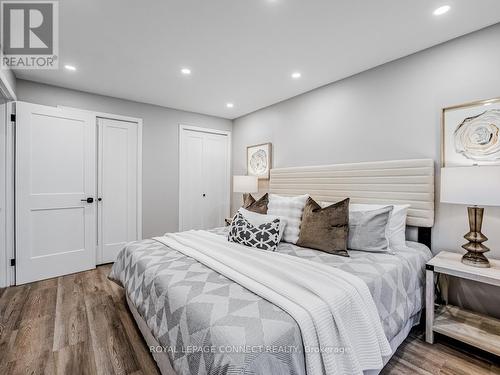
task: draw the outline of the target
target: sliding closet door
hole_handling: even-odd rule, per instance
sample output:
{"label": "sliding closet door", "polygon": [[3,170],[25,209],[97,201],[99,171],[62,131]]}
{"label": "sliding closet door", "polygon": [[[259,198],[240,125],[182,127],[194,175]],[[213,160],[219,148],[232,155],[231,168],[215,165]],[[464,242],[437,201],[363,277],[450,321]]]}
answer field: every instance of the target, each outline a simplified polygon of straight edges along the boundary
{"label": "sliding closet door", "polygon": [[226,132],[185,126],[180,127],[180,171],[179,212],[179,227],[180,231],[194,229],[208,229],[223,225],[225,217],[229,214],[230,158],[230,134]]}
{"label": "sliding closet door", "polygon": [[98,118],[98,179],[99,183],[98,202],[99,219],[98,230],[98,263],[106,263],[115,261],[117,255],[127,242],[139,239],[138,226],[138,152],[138,123],[101,118]]}
{"label": "sliding closet door", "polygon": [[19,284],[95,268],[96,220],[96,205],[94,200],[96,191],[96,162],[95,158],[96,128],[95,121],[91,115],[76,111],[18,102],[16,106],[16,180],[15,184],[16,204],[16,283]]}

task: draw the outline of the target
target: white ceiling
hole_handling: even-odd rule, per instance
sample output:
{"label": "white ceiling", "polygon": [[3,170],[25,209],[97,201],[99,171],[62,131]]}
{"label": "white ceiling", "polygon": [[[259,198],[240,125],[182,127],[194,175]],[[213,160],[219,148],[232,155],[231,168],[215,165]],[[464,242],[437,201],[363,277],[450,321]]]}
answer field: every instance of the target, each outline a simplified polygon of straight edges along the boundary
{"label": "white ceiling", "polygon": [[[16,76],[22,78],[100,94],[224,117],[232,119],[315,88],[476,30],[500,21],[500,0],[215,0],[64,0],[60,3],[60,69],[56,71],[17,71]],[[432,10],[444,4],[451,4],[451,11],[437,18]],[[75,73],[61,68],[65,64],[73,64],[78,68]],[[179,73],[183,66],[193,70],[188,78]],[[303,77],[294,81],[290,76],[293,71],[300,71]],[[234,102],[234,109],[226,108],[226,102]]]}

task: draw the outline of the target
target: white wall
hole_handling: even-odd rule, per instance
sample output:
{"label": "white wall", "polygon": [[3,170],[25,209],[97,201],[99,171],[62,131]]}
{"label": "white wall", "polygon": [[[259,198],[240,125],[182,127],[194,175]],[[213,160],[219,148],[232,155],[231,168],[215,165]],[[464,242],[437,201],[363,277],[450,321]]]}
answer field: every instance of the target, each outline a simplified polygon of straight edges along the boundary
{"label": "white wall", "polygon": [[[233,174],[246,173],[245,158],[246,146],[266,142],[273,142],[274,167],[280,167],[411,158],[434,158],[437,167],[440,162],[440,123],[441,109],[448,106],[487,98],[500,97],[500,24],[370,70],[258,111],[233,121]],[[460,247],[465,241],[462,237],[468,230],[466,206],[444,205],[437,203],[436,224],[433,230],[433,252],[444,250],[461,251]],[[486,310],[500,317],[500,294],[498,288],[480,288],[471,293],[471,284],[462,283],[454,286],[452,294],[458,293],[462,302],[476,309]],[[500,259],[500,208],[486,208],[483,232],[491,239],[486,243],[493,250],[485,255]],[[241,197],[234,195],[233,210],[240,202]],[[488,301],[488,295],[497,297],[496,301]],[[315,72],[303,72],[304,77]],[[467,295],[467,301],[463,301],[463,295]],[[436,181],[439,186],[439,176]]]}
{"label": "white wall", "polygon": [[229,120],[151,105],[71,90],[23,80],[17,80],[17,92],[18,100],[52,106],[62,105],[142,118],[143,122],[143,237],[147,238],[178,230],[178,132],[179,124],[191,125],[226,130],[231,130],[232,124]]}

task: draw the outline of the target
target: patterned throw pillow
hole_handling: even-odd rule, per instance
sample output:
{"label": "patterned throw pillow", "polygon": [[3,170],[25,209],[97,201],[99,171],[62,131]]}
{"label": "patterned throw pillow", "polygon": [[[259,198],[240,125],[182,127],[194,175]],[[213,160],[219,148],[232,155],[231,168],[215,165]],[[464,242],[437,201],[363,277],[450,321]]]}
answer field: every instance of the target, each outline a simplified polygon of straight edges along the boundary
{"label": "patterned throw pillow", "polygon": [[260,226],[254,226],[247,221],[239,211],[233,218],[229,231],[228,241],[238,243],[247,246],[265,250],[275,251],[279,243],[280,224],[280,220],[276,219],[271,222],[259,225]]}

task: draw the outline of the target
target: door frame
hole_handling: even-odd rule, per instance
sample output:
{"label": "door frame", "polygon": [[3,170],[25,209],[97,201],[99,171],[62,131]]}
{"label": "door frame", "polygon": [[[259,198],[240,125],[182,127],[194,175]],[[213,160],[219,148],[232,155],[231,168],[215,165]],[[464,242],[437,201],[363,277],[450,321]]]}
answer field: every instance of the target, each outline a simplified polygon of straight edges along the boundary
{"label": "door frame", "polygon": [[15,115],[15,101],[5,102],[5,120],[4,124],[5,128],[4,139],[5,150],[4,169],[5,173],[3,186],[0,186],[0,199],[4,199],[4,222],[5,236],[3,244],[0,248],[4,251],[0,251],[0,265],[3,269],[0,272],[0,287],[6,287],[15,285],[15,266],[10,266],[10,260],[15,258],[15,231],[14,200],[15,196],[14,191],[14,165],[15,158],[14,154],[15,130],[15,121],[12,121],[11,115]]}
{"label": "door frame", "polygon": [[230,212],[231,198],[231,182],[232,142],[232,132],[229,130],[223,130],[183,124],[179,124],[179,135],[178,139],[179,151],[178,155],[179,157],[179,172],[178,176],[179,180],[179,187],[178,196],[179,202],[178,206],[179,210],[178,219],[178,230],[181,231],[182,219],[183,219],[182,194],[183,189],[182,184],[182,176],[183,167],[182,162],[183,142],[185,134],[185,131],[192,131],[211,134],[226,135],[228,140],[227,147],[227,154],[228,156],[226,164],[226,169],[228,193],[227,201],[228,205],[226,216],[229,216]]}
{"label": "door frame", "polygon": [[7,223],[6,210],[6,205],[7,201],[6,196],[6,163],[7,155],[6,151],[7,139],[7,115],[6,117],[8,103],[1,103],[0,106],[0,288],[7,286],[8,261],[7,254],[6,227]]}

